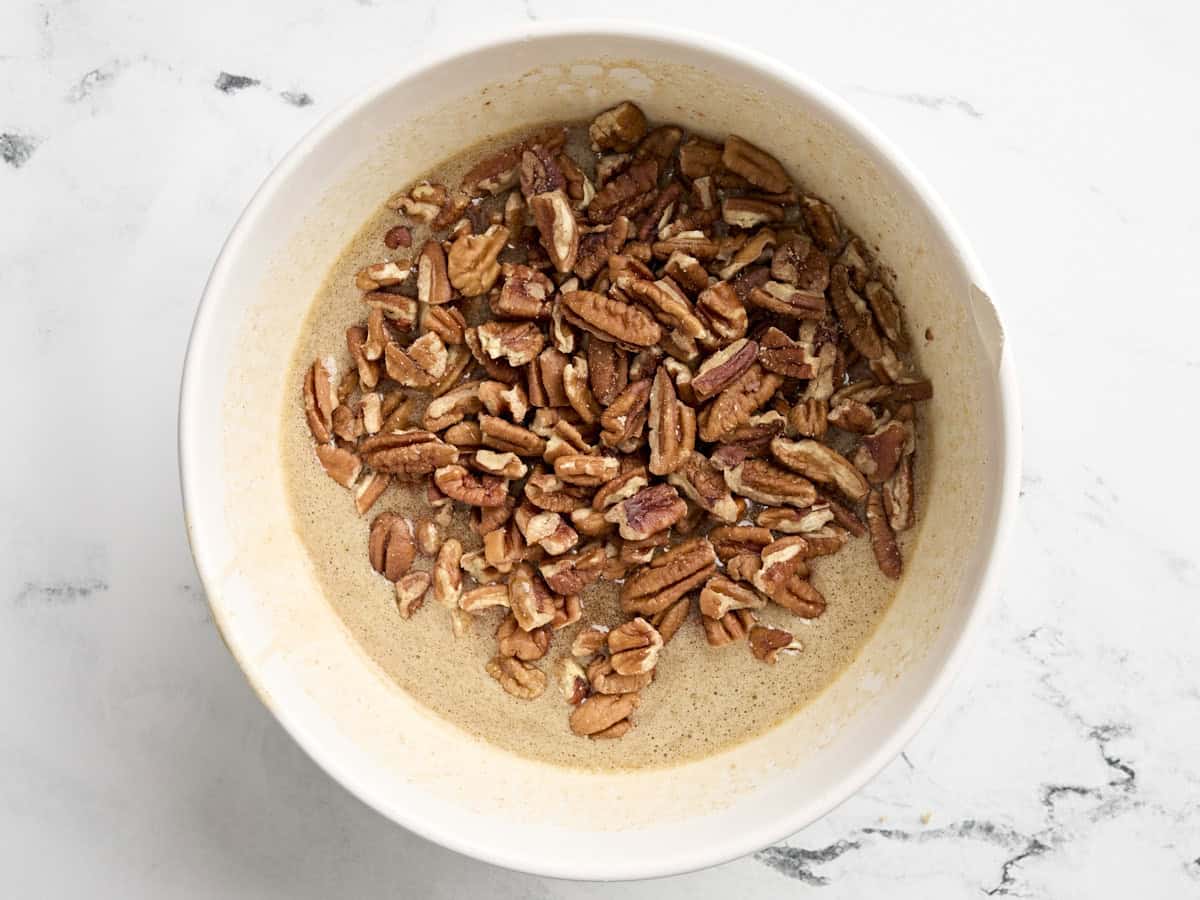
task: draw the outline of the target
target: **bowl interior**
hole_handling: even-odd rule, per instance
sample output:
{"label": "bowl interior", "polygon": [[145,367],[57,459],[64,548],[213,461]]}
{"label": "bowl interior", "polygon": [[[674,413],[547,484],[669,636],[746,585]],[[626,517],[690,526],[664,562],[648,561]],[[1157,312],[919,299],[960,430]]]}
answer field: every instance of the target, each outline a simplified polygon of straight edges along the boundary
{"label": "bowl interior", "polygon": [[[409,73],[321,124],[271,176],[240,221],[214,270],[193,335],[182,396],[181,452],[188,521],[193,547],[220,630],[264,701],[315,760],[382,813],[441,843],[501,865],[567,878],[633,878],[683,871],[738,856],[797,830],[845,798],[902,747],[935,698],[977,612],[1013,479],[1012,424],[998,329],[978,284],[980,274],[929,195],[884,146],[821,91],[763,60],[675,34],[569,26],[491,44]],[[806,188],[833,201],[845,219],[893,269],[912,335],[933,331],[933,342],[915,341],[918,361],[935,386],[922,445],[929,480],[917,538],[898,597],[858,659],[818,701],[770,733],[726,753],[672,769],[638,773],[589,773],[547,768],[479,744],[417,706],[372,664],[325,601],[290,523],[279,461],[279,411],[299,390],[283,378],[308,304],[339,251],[385,196],[471,139],[549,120],[579,119],[626,97],[639,103],[652,119],[677,121],[716,134],[740,132],[777,155]]]}

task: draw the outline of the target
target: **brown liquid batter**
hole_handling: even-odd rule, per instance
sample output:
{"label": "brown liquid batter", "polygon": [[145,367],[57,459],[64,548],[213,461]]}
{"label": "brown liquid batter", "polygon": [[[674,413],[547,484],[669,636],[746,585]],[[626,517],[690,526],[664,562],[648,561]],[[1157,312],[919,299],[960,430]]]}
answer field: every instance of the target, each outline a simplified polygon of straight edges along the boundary
{"label": "brown liquid batter", "polygon": [[[556,661],[566,654],[577,631],[591,623],[614,625],[624,620],[616,602],[616,584],[595,583],[583,594],[583,621],[553,634],[551,650],[538,664],[552,679],[542,697],[529,702],[509,696],[483,669],[496,650],[494,632],[502,617],[500,609],[476,616],[473,635],[454,639],[446,610],[429,601],[405,622],[396,609],[393,585],[371,569],[366,555],[369,523],[377,513],[392,509],[413,519],[431,514],[420,491],[391,486],[366,518],[356,514],[351,493],[330,480],[317,462],[299,398],[305,370],[317,356],[336,356],[341,373],[351,364],[345,348],[345,328],[364,320],[366,311],[353,275],[365,265],[413,252],[386,250],[382,235],[399,221],[397,214],[382,207],[345,249],[310,306],[287,380],[296,387],[283,411],[282,460],[294,525],[329,601],[366,652],[386,674],[423,705],[474,736],[522,756],[557,765],[608,769],[670,766],[719,752],[767,731],[811,702],[858,654],[895,594],[896,586],[877,570],[868,539],[852,539],[837,555],[814,560],[812,581],[829,601],[825,614],[806,622],[773,604],[758,614],[762,623],[791,630],[804,645],[803,653],[782,655],[775,666],[754,659],[744,640],[719,649],[708,646],[696,610],[662,653],[654,679],[633,717],[636,727],[619,741],[597,741],[573,736],[568,727],[569,708],[553,679]],[[461,172],[490,149],[516,140],[509,134],[482,145],[437,168],[428,180],[457,185]],[[480,545],[461,509],[450,531],[468,551]],[[427,569],[432,561],[419,557],[413,569]],[[424,237],[414,232],[414,249]],[[918,485],[925,480],[918,464]]]}

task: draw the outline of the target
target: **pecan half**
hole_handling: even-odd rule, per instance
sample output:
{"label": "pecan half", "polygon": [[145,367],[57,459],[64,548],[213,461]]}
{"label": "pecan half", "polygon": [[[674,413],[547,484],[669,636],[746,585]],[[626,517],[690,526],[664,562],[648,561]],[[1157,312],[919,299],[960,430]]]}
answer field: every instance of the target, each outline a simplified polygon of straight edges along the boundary
{"label": "pecan half", "polygon": [[783,380],[780,375],[766,371],[755,361],[711,402],[699,416],[699,434],[702,439],[711,442],[720,440],[748,421],[749,417],[767,401],[782,384]]}
{"label": "pecan half", "polygon": [[815,487],[809,480],[779,467],[766,460],[752,458],[723,472],[724,477],[731,491],[754,501],[773,506],[790,505],[798,507],[808,507],[814,503],[817,496]]}
{"label": "pecan half", "polygon": [[431,578],[428,572],[410,572],[395,582],[395,591],[397,608],[402,618],[407,619],[424,604],[425,597],[431,584]]}
{"label": "pecan half", "polygon": [[423,475],[432,472],[439,467],[453,464],[458,458],[457,448],[442,441],[429,431],[412,430],[396,433],[382,433],[363,439],[360,443],[359,448],[364,460],[374,471],[400,475]]}
{"label": "pecan half", "polygon": [[658,484],[643,489],[631,497],[616,504],[605,513],[606,520],[618,525],[620,536],[628,540],[639,541],[670,528],[687,513],[687,507],[672,485]]}
{"label": "pecan half", "polygon": [[531,430],[501,418],[481,413],[478,418],[484,445],[502,452],[511,452],[525,456],[539,456],[545,451],[545,442]]}
{"label": "pecan half", "polygon": [[776,314],[795,318],[817,320],[825,318],[827,312],[824,292],[802,290],[784,282],[768,281],[761,286],[754,288],[749,294],[748,299],[751,304]]}
{"label": "pecan half", "polygon": [[616,673],[622,675],[639,675],[651,672],[656,666],[659,654],[664,644],[663,638],[652,624],[639,616],[608,632],[608,643],[611,664]]}
{"label": "pecan half", "polygon": [[779,654],[787,652],[795,653],[802,651],[802,646],[789,631],[756,625],[749,630],[748,641],[753,655],[758,659],[773,665],[777,662]]}
{"label": "pecan half", "polygon": [[756,518],[756,525],[786,534],[797,535],[816,531],[835,520],[835,515],[828,503],[818,503],[810,507],[802,509],[770,508],[762,510]]}
{"label": "pecan half", "polygon": [[827,420],[828,410],[827,401],[813,398],[806,398],[796,402],[789,412],[787,421],[789,432],[811,438],[820,439],[825,436],[827,429]]}
{"label": "pecan half", "polygon": [[709,537],[719,558],[725,562],[738,555],[748,554],[758,557],[762,549],[774,541],[771,532],[764,527],[742,526],[718,526],[710,532]]}
{"label": "pecan half", "polygon": [[624,582],[620,594],[621,607],[627,612],[642,615],[653,615],[668,607],[676,600],[705,581],[716,570],[716,557],[713,547],[706,538],[695,538],[678,545],[656,556],[647,567]]}
{"label": "pecan half", "polygon": [[302,393],[307,421],[314,438],[319,444],[328,444],[332,438],[332,415],[335,408],[339,405],[336,387],[337,376],[336,363],[332,358],[315,360],[307,371]]}
{"label": "pecan half", "polygon": [[705,632],[706,639],[710,646],[717,647],[726,646],[741,640],[746,637],[750,629],[756,623],[756,618],[752,610],[744,609],[728,613],[720,619],[713,619],[702,615],[701,621]]}
{"label": "pecan half", "polygon": [[873,552],[880,570],[889,578],[898,580],[902,571],[902,561],[900,551],[892,528],[889,523],[882,496],[878,489],[872,489],[869,494],[866,508],[867,524]]}
{"label": "pecan half", "polygon": [[619,448],[625,443],[640,436],[647,418],[647,407],[651,390],[651,381],[647,379],[640,379],[629,384],[600,416],[601,432],[600,440],[606,446]]}
{"label": "pecan half", "polygon": [[539,570],[547,585],[555,592],[561,595],[574,595],[579,594],[599,577],[606,563],[606,555],[603,547],[599,544],[593,544],[576,552],[541,563]]}
{"label": "pecan half", "polygon": [[545,689],[547,681],[546,675],[534,665],[512,657],[496,656],[484,666],[488,674],[500,683],[505,692],[519,699],[532,700],[541,696]]}
{"label": "pecan half", "polygon": [[861,354],[869,360],[879,359],[884,351],[882,341],[876,328],[871,312],[863,298],[856,293],[850,284],[846,268],[840,264],[832,266],[829,293],[830,300],[844,331],[852,346]]}
{"label": "pecan half", "polygon": [[840,249],[842,241],[838,216],[833,207],[816,197],[808,196],[803,199],[802,213],[805,224],[814,241],[825,251],[836,251]]}
{"label": "pecan half", "polygon": [[618,216],[634,217],[652,203],[659,169],[657,162],[653,160],[643,160],[632,164],[623,172],[605,183],[596,193],[588,207],[588,216],[591,221],[600,224],[612,223]]}
{"label": "pecan half", "polygon": [[803,343],[792,339],[778,328],[770,327],[762,336],[758,352],[758,359],[765,369],[793,378],[806,379],[813,377],[817,369],[818,358],[811,354],[809,347]]}
{"label": "pecan half", "polygon": [[702,291],[697,300],[697,311],[704,319],[711,333],[724,344],[745,336],[748,325],[748,316],[742,301],[731,283],[721,280]]}
{"label": "pecan half", "polygon": [[604,406],[610,405],[628,384],[628,355],[614,343],[594,337],[588,342],[587,353],[587,365],[591,388],[597,402]]}
{"label": "pecan half", "polygon": [[580,231],[569,199],[563,190],[554,190],[537,194],[529,198],[529,206],[541,237],[542,244],[555,268],[558,272],[569,272],[574,268],[580,245]]}
{"label": "pecan half", "polygon": [[561,300],[567,321],[604,340],[610,341],[626,349],[636,350],[656,344],[662,338],[662,329],[652,316],[639,306],[627,303],[589,291],[579,290],[562,293]]}
{"label": "pecan half", "polygon": [[809,581],[797,574],[782,582],[770,584],[770,599],[777,604],[803,618],[815,618],[824,613],[827,604],[823,596]]}
{"label": "pecan half", "polygon": [[[510,613],[501,622],[497,628],[496,635],[500,656],[511,657],[527,662],[535,661],[545,656],[550,644],[550,627],[543,626],[527,631],[521,628],[515,616]],[[486,589],[505,591],[504,586],[496,585]],[[466,594],[463,605],[466,609]]]}
{"label": "pecan half", "polygon": [[766,606],[766,598],[750,587],[733,581],[722,575],[716,575],[708,580],[700,595],[699,605],[702,615],[712,619],[720,619],[730,612],[742,609],[760,609]]}
{"label": "pecan half", "polygon": [[649,401],[649,435],[650,455],[649,470],[656,475],[665,475],[675,471],[693,450],[695,437],[695,416],[693,411],[678,400],[673,381],[665,368],[660,366],[653,381]]}
{"label": "pecan half", "polygon": [[368,555],[372,568],[392,582],[398,581],[408,570],[414,560],[416,551],[410,523],[401,516],[385,512],[377,516],[371,525],[368,543]]}
{"label": "pecan half", "polygon": [[707,329],[694,312],[686,295],[670,278],[666,277],[654,281],[622,273],[616,279],[616,288],[649,308],[658,320],[666,326],[679,330],[681,334],[691,338],[707,337]]}
{"label": "pecan half", "polygon": [[619,469],[619,462],[616,458],[586,454],[572,454],[558,457],[553,464],[555,473],[562,481],[572,484],[595,487],[602,485],[617,476]]}
{"label": "pecan half", "polygon": [[[636,693],[609,695],[592,695],[575,707],[570,716],[569,722],[572,732],[580,736],[599,736],[611,731],[623,723],[628,726],[628,717],[639,704],[640,696]],[[627,728],[620,733],[626,733]]]}
{"label": "pecan half", "polygon": [[912,431],[909,423],[893,419],[870,434],[864,436],[853,457],[854,466],[873,484],[880,484],[891,478],[904,455],[912,452]]}
{"label": "pecan half", "polygon": [[689,597],[684,597],[652,616],[650,622],[660,634],[664,645],[668,644],[686,621],[691,611],[691,601]]}
{"label": "pecan half", "polygon": [[791,189],[791,181],[782,165],[774,157],[737,135],[729,135],[726,139],[722,154],[722,163],[725,168],[743,177],[752,184],[768,192],[781,193]]}
{"label": "pecan half", "polygon": [[629,101],[625,101],[601,113],[593,120],[589,127],[589,135],[592,149],[597,152],[610,151],[625,153],[633,150],[645,135],[647,127],[646,117],[638,106]]}
{"label": "pecan half", "polygon": [[719,520],[732,523],[738,519],[738,509],[721,472],[701,453],[693,451],[685,456],[680,466],[668,476],[669,483],[677,487],[689,498],[704,510]]}
{"label": "pecan half", "polygon": [[462,548],[458,539],[450,538],[443,543],[435,559],[432,569],[432,592],[434,600],[447,609],[458,609],[462,594],[462,572],[461,565],[463,558]]}
{"label": "pecan half", "polygon": [[472,506],[491,507],[503,505],[507,494],[507,484],[505,480],[486,475],[476,476],[462,465],[449,465],[434,470],[434,482],[441,491],[456,500]]}
{"label": "pecan half", "polygon": [[814,246],[813,242],[807,236],[796,234],[778,245],[772,258],[770,271],[772,279],[789,284],[803,291],[822,292],[828,287],[830,266],[829,258]]}
{"label": "pecan half", "polygon": [[491,225],[483,235],[466,234],[460,235],[451,246],[448,261],[448,276],[451,284],[466,296],[478,296],[488,292],[500,276],[500,266],[496,259],[507,241],[509,234],[508,229],[501,225]]}
{"label": "pecan half", "polygon": [[398,328],[406,331],[412,328],[416,320],[419,307],[417,300],[400,294],[396,294],[379,291],[374,291],[363,295],[363,299],[372,311],[377,310],[381,311],[388,321]]}
{"label": "pecan half", "polygon": [[718,394],[740,377],[758,357],[759,347],[756,342],[743,338],[736,341],[710,355],[700,366],[691,379],[692,390],[698,402],[703,402]]}
{"label": "pecan half", "polygon": [[643,673],[621,674],[616,672],[609,657],[601,656],[592,660],[587,667],[587,673],[592,691],[598,695],[621,695],[642,690],[649,686],[654,676],[652,671]]}
{"label": "pecan half", "polygon": [[522,563],[516,567],[509,579],[508,586],[510,608],[521,628],[528,631],[550,623],[554,616],[555,611],[552,594],[543,581],[528,563]]}
{"label": "pecan half", "polygon": [[834,485],[853,501],[860,501],[866,496],[869,489],[868,482],[852,463],[832,448],[813,440],[792,441],[778,436],[771,442],[771,454],[784,466],[822,484]]}

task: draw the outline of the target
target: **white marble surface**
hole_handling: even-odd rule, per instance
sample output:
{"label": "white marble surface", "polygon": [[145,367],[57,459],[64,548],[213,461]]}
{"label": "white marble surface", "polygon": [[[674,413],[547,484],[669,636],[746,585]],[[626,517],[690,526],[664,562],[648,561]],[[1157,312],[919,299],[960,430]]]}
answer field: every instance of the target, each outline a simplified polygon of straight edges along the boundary
{"label": "white marble surface", "polygon": [[[766,3],[701,12],[657,0],[614,0],[605,7],[568,0],[157,2],[7,0],[0,7],[0,366],[8,434],[0,461],[0,890],[9,897],[590,897],[620,890],[635,897],[882,896],[1194,897],[1200,894],[1200,569],[1195,475],[1200,359],[1196,278],[1200,65],[1194,46],[1198,7],[1166,2]],[[924,170],[966,228],[992,277],[1022,378],[1027,469],[1005,592],[963,677],[909,750],[840,810],[779,846],[710,871],[626,888],[545,881],[490,868],[421,841],[370,811],[315,768],[258,703],[213,630],[185,542],[177,490],[174,410],[183,349],[205,274],[246,198],[295,139],[341,100],[409,56],[500,25],[603,11],[712,30],[780,56],[816,75],[890,134]]]}

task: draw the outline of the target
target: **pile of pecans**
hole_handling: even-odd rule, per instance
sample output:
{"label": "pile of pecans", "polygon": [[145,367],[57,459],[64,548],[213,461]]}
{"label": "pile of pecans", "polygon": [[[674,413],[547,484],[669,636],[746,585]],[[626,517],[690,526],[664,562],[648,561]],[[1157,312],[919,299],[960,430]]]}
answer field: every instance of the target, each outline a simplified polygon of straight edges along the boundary
{"label": "pile of pecans", "polygon": [[[385,511],[371,523],[368,553],[371,566],[394,584],[400,616],[411,617],[428,596],[449,611],[456,636],[487,610],[503,610],[488,671],[514,698],[536,699],[549,678],[539,666],[555,632],[582,620],[581,592],[600,577],[620,583],[621,622],[583,627],[553,673],[571,706],[570,729],[597,739],[623,736],[666,646],[697,605],[708,644],[718,648],[746,638],[752,654],[769,663],[800,646],[789,631],[758,625],[755,612],[772,602],[805,619],[822,615],[827,601],[808,579],[815,559],[838,552],[851,537],[869,536],[880,570],[894,580],[903,568],[895,533],[913,526],[914,403],[932,397],[931,384],[909,371],[901,312],[887,273],[826,202],[798,190],[778,160],[737,135],[719,144],[668,125],[650,129],[640,108],[627,101],[598,115],[588,129],[592,154],[577,160],[566,151],[568,128],[548,128],[474,166],[457,189],[424,181],[387,202],[407,219],[384,236],[389,250],[412,247],[415,230],[429,233],[412,258],[386,259],[357,273],[367,320],[346,330],[349,367],[341,377],[334,357],[317,359],[307,373],[302,396],[318,459],[366,516],[392,482],[424,484],[432,516],[415,522]],[[479,549],[443,537],[456,503],[470,506]],[[418,553],[434,558],[430,571],[410,571]]]}

